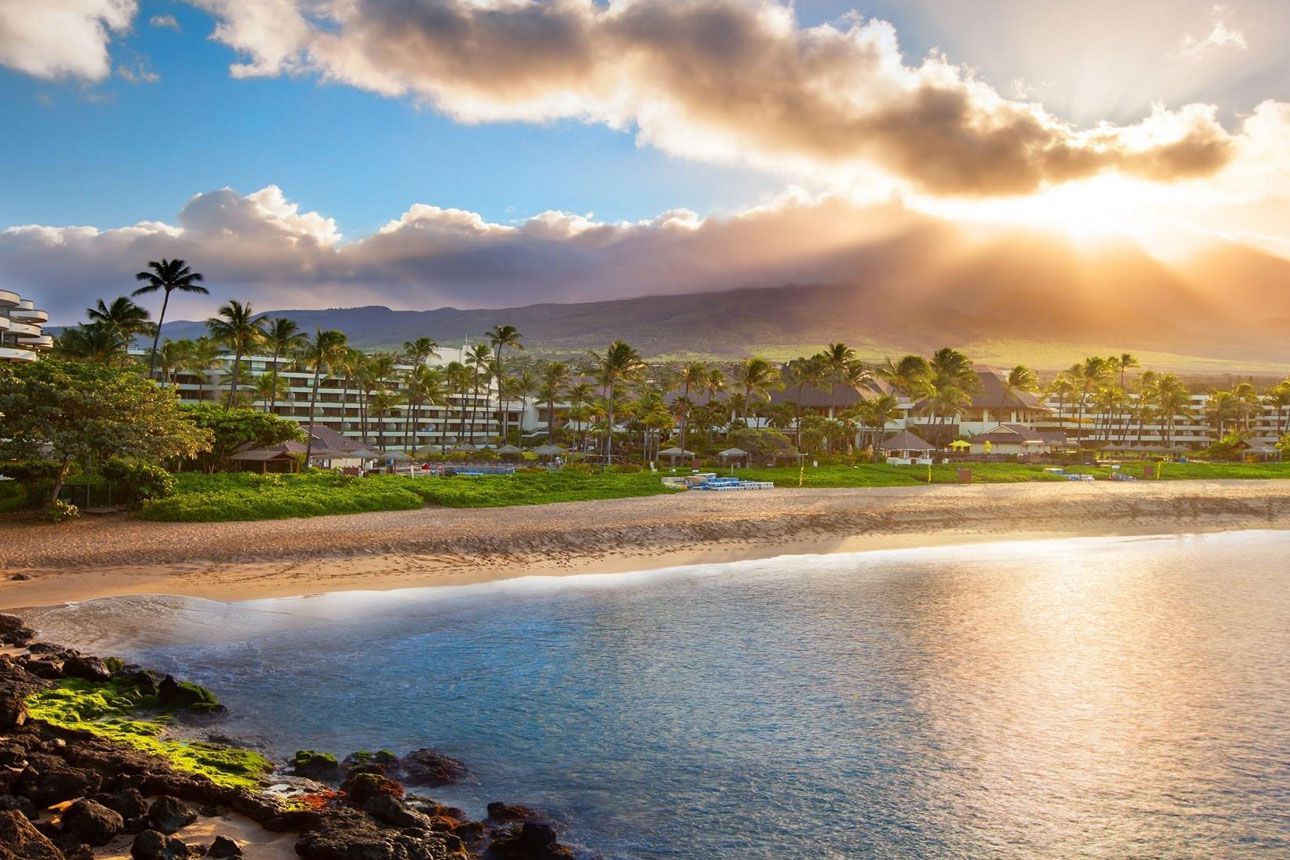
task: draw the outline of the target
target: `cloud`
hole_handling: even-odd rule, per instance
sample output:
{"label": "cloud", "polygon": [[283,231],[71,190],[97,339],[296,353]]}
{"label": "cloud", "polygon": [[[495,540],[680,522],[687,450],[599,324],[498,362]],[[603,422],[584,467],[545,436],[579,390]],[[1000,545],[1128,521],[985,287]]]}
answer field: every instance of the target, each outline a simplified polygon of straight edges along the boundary
{"label": "cloud", "polygon": [[144,58],[139,58],[132,65],[118,64],[116,72],[119,77],[131,84],[154,84],[161,80],[160,75],[153,71]]}
{"label": "cloud", "polygon": [[1232,8],[1222,5],[1216,5],[1211,8],[1210,16],[1211,30],[1205,37],[1198,38],[1189,33],[1182,38],[1174,54],[1176,58],[1191,62],[1202,62],[1215,54],[1230,50],[1246,51],[1248,47],[1245,37],[1241,32],[1232,28],[1229,23],[1233,13]]}
{"label": "cloud", "polygon": [[149,25],[154,28],[163,29],[170,29],[176,32],[181,32],[181,26],[176,17],[172,14],[157,14],[150,17],[149,21]]}
{"label": "cloud", "polygon": [[1031,102],[1009,99],[939,53],[907,66],[891,24],[849,16],[834,24],[802,27],[790,6],[769,0],[618,0],[603,7],[589,0],[491,0],[354,0],[325,4],[296,0],[190,0],[216,17],[214,37],[243,56],[231,69],[233,76],[307,75],[433,106],[462,122],[580,120],[636,131],[639,142],[687,158],[748,163],[797,175],[856,180],[872,178],[875,171],[916,189],[943,195],[1019,194],[1112,170],[1163,181],[1213,174],[1230,158],[1230,139],[1211,109],[1193,106],[1128,127],[1106,125],[1077,130]]}
{"label": "cloud", "polygon": [[107,46],[114,35],[128,30],[136,12],[136,0],[0,0],[0,64],[39,78],[77,78],[90,81],[101,81],[109,75],[112,68]]}
{"label": "cloud", "polygon": [[133,275],[149,260],[164,256],[185,258],[208,277],[211,298],[177,297],[176,314],[204,315],[229,296],[252,299],[258,308],[340,306],[374,303],[416,308],[444,306],[499,307],[546,301],[582,301],[641,295],[850,278],[857,264],[843,251],[886,240],[930,220],[895,204],[864,208],[835,198],[815,199],[796,194],[744,212],[703,218],[687,210],[670,211],[642,222],[609,223],[563,212],[544,212],[512,225],[491,222],[476,213],[417,203],[373,234],[345,242],[332,218],[302,210],[273,185],[248,195],[226,188],[195,195],[186,202],[174,223],[142,222],[122,228],[28,225],[0,230],[0,285],[32,295],[60,322],[74,321],[97,297],[126,293],[134,288]]}

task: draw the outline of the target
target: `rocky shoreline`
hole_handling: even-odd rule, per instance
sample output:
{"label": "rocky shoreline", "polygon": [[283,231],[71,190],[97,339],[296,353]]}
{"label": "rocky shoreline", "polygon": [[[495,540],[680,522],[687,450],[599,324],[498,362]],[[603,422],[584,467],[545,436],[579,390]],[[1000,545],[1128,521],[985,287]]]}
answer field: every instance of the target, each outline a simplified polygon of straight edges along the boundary
{"label": "rocky shoreline", "polygon": [[[400,757],[386,751],[354,753],[340,761],[330,754],[304,750],[264,775],[257,787],[222,784],[200,773],[186,772],[170,760],[87,731],[66,728],[32,716],[30,704],[63,688],[89,696],[95,689],[142,690],[148,702],[164,703],[180,727],[196,730],[222,708],[202,689],[148,670],[34,640],[36,635],[16,616],[0,615],[0,640],[7,652],[0,655],[0,860],[92,860],[97,857],[128,856],[136,860],[243,857],[245,847],[219,829],[234,816],[248,819],[268,832],[295,835],[294,853],[304,860],[571,860],[574,851],[559,842],[555,829],[533,809],[502,803],[489,803],[487,819],[473,822],[461,811],[408,791],[408,785],[435,787],[462,780],[467,774],[464,764],[426,748]],[[235,742],[220,738],[192,745],[216,761],[220,750],[237,751]],[[201,843],[183,837],[186,827],[203,820],[213,838]]]}

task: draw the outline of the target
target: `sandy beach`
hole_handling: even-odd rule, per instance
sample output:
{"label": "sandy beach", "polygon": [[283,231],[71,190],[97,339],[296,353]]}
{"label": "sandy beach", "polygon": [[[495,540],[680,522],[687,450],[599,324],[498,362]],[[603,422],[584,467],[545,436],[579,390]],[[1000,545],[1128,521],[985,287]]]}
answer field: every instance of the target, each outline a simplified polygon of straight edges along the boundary
{"label": "sandy beach", "polygon": [[57,526],[23,522],[0,525],[0,607],[37,606],[113,595],[155,593],[232,599],[466,583],[537,573],[610,572],[808,552],[829,552],[1049,536],[1165,533],[1290,526],[1290,482],[1216,481],[1161,483],[1060,483],[848,489],[791,489],[735,494],[702,493],[499,509],[433,509],[288,520],[198,524],[149,522],[121,516],[92,518]]}

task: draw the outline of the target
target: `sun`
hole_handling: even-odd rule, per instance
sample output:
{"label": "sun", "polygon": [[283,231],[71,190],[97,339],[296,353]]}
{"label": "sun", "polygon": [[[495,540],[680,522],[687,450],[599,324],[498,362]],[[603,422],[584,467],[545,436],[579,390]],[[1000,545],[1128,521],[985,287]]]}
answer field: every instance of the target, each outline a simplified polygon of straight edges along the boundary
{"label": "sun", "polygon": [[1039,229],[1063,234],[1076,241],[1093,243],[1123,237],[1145,240],[1161,227],[1164,214],[1160,208],[1167,204],[1159,186],[1111,174],[1085,180],[1057,185],[1023,197],[995,198],[968,200],[929,200],[926,204],[929,211],[958,220],[1007,225],[1030,229]]}

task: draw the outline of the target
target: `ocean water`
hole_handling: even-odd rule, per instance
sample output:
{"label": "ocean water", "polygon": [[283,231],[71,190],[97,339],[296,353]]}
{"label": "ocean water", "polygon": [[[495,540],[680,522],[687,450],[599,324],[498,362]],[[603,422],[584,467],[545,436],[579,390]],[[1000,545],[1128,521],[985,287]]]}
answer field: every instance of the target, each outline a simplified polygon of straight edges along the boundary
{"label": "ocean water", "polygon": [[494,585],[223,603],[173,598],[120,598],[40,611],[35,623],[48,634],[183,674],[215,689],[232,711],[219,730],[269,744],[273,751],[435,747],[468,763],[473,781],[431,794],[476,813],[493,798],[526,803],[548,811],[589,858],[1213,858],[1290,856],[1290,540],[1288,532],[1235,532],[1189,537],[1078,539],[774,559],[622,575],[524,579]]}

